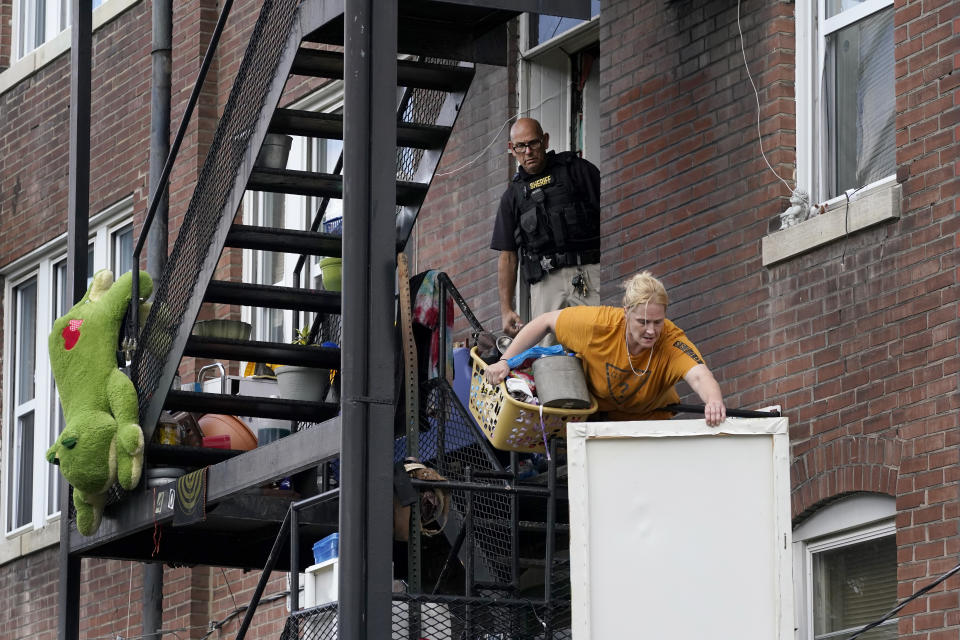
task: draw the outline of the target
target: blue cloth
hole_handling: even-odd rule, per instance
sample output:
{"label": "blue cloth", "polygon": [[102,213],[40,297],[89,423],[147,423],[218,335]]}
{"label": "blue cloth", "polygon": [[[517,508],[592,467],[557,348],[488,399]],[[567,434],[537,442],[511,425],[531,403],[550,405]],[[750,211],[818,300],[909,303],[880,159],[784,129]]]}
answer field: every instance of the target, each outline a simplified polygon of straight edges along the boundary
{"label": "blue cloth", "polygon": [[534,346],[519,354],[508,359],[507,363],[511,370],[523,368],[529,365],[529,361],[548,356],[562,355],[567,352],[563,346],[558,344],[547,347],[539,346]]}

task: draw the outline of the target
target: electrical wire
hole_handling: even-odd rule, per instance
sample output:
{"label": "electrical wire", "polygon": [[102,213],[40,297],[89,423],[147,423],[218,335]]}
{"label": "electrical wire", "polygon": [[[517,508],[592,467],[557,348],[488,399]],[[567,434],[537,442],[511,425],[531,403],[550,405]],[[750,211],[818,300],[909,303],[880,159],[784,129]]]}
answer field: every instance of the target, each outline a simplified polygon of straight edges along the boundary
{"label": "electrical wire", "polygon": [[235,608],[239,607],[238,606],[236,599],[234,595],[228,579],[225,572],[225,569],[221,566],[220,570],[225,583],[232,600]]}
{"label": "electrical wire", "polygon": [[549,96],[536,105],[532,106],[527,109],[509,117],[498,129],[490,143],[474,157],[470,160],[455,168],[445,172],[437,172],[434,176],[441,177],[448,176],[457,173],[470,166],[482,158],[485,153],[495,144],[506,125],[522,115],[539,108],[548,102],[560,96],[559,91],[553,95]]}
{"label": "electrical wire", "polygon": [[737,23],[738,31],[740,36],[741,50],[747,75],[755,94],[757,109],[757,122],[758,142],[762,158],[771,172],[785,185],[792,195],[795,193],[795,188],[791,187],[788,182],[776,172],[767,158],[763,148],[761,128],[761,109],[758,89],[751,74],[747,60],[743,34],[741,26],[740,13],[741,0],[737,1]]}
{"label": "electrical wire", "polygon": [[941,576],[936,580],[918,591],[899,604],[878,620],[868,624],[852,635],[847,638],[847,640],[854,640],[865,632],[878,626],[893,617],[909,603],[918,597],[926,593],[941,583],[960,570],[960,563],[953,568]]}

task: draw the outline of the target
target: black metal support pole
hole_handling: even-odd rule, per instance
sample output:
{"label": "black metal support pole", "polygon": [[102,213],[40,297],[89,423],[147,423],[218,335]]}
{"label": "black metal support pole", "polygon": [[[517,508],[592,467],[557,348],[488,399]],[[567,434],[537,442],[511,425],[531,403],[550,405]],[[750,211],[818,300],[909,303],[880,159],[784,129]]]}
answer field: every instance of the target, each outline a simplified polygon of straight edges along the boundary
{"label": "black metal support pole", "polygon": [[556,503],[557,477],[556,463],[557,455],[557,439],[552,437],[549,443],[549,451],[547,484],[549,491],[549,495],[547,499],[546,520],[546,528],[544,586],[544,599],[546,603],[546,615],[545,638],[548,640],[553,637],[554,622],[553,617],[552,594],[553,569],[555,546],[555,524],[557,512]]}
{"label": "black metal support pole", "polygon": [[395,232],[397,3],[368,0],[346,0],[344,7],[344,144],[343,199],[342,376],[342,418],[340,532],[339,636],[344,640],[377,640],[391,636],[393,421],[394,410],[394,295],[396,279]]}
{"label": "black metal support pole", "polygon": [[70,544],[70,521],[68,516],[71,502],[71,493],[69,484],[61,477],[60,482],[60,543],[58,552],[59,566],[58,621],[58,640],[79,640],[80,571],[81,567],[80,558],[71,554],[69,550]]}
{"label": "black metal support pole", "polygon": [[[519,513],[519,494],[513,494],[510,499],[511,519],[511,577],[512,597],[519,597],[520,593],[520,583],[519,579],[520,571],[520,555],[519,524],[520,520]],[[517,475],[519,471],[519,454],[515,451],[510,451],[510,468],[513,473],[513,478],[510,484],[515,485],[518,481]]]}
{"label": "black metal support pole", "polygon": [[289,571],[290,589],[290,607],[291,613],[296,613],[299,609],[299,588],[300,556],[299,533],[299,510],[291,508],[290,515],[290,567]]}
{"label": "black metal support pole", "polygon": [[68,278],[71,288],[71,298],[75,303],[83,297],[87,286],[87,263],[89,232],[91,87],[92,12],[90,3],[75,0],[72,4],[71,53],[71,85],[68,226]]}
{"label": "black metal support pole", "polygon": [[163,634],[159,631],[163,625],[162,607],[163,599],[163,564],[154,562],[142,563],[143,571],[142,622],[143,636],[144,640],[160,640]]}
{"label": "black metal support pole", "polygon": [[[466,501],[464,517],[465,535],[465,541],[466,545],[464,566],[465,570],[465,578],[464,595],[468,597],[473,596],[475,575],[474,576],[475,548],[474,521],[473,522],[474,500],[473,491],[468,489],[466,493]],[[467,603],[464,614],[466,637],[473,637],[472,620],[473,607]],[[472,483],[473,478],[472,468],[467,465],[464,475],[466,483]]]}
{"label": "black metal support pole", "polygon": [[[92,51],[92,3],[75,0],[71,4],[71,99],[70,122],[67,278],[72,301],[77,303],[83,296],[87,286],[87,264],[89,229],[90,144]],[[71,494],[69,485],[61,478],[60,483],[60,518],[58,640],[79,640],[80,571],[80,557],[70,554],[70,512]]]}

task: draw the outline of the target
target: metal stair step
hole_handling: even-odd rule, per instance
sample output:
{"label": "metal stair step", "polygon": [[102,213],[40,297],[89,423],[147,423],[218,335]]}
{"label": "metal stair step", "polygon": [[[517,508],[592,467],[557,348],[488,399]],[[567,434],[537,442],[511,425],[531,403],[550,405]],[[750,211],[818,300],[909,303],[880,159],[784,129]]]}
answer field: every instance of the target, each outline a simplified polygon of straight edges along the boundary
{"label": "metal stair step", "polygon": [[[278,108],[272,116],[269,131],[271,133],[303,136],[339,140],[343,140],[343,118],[341,114],[322,113],[282,108]],[[397,122],[397,146],[402,147],[424,149],[439,149],[443,148],[451,132],[451,127],[404,122]]]}
{"label": "metal stair step", "polygon": [[339,314],[341,307],[340,293],[316,290],[215,280],[208,285],[204,298],[205,302],[251,306],[266,308],[285,309]]}
{"label": "metal stair step", "polygon": [[[342,176],[338,175],[285,169],[258,168],[253,169],[247,184],[248,190],[342,199],[343,190],[342,183]],[[396,181],[396,204],[403,206],[415,206],[421,204],[426,196],[428,185],[414,182]]]}
{"label": "metal stair step", "polygon": [[247,340],[237,340],[191,336],[185,349],[185,355],[189,356],[225,360],[257,362],[313,367],[331,369],[339,369],[341,360],[339,348],[309,345],[289,344]]}
{"label": "metal stair step", "polygon": [[337,235],[318,232],[233,224],[224,243],[230,247],[266,251],[276,251],[320,256],[337,257],[342,256],[342,237]]}
{"label": "metal stair step", "polygon": [[[446,91],[465,91],[470,85],[474,72],[472,68],[459,66],[428,63],[406,60],[402,60],[397,62],[397,86]],[[343,57],[341,53],[301,48],[296,55],[291,70],[291,74],[336,79],[343,79]]]}
{"label": "metal stair step", "polygon": [[312,402],[285,399],[171,390],[168,394],[164,406],[166,410],[249,416],[267,418],[296,420],[302,422],[322,422],[336,416],[339,412],[340,406],[334,403]]}

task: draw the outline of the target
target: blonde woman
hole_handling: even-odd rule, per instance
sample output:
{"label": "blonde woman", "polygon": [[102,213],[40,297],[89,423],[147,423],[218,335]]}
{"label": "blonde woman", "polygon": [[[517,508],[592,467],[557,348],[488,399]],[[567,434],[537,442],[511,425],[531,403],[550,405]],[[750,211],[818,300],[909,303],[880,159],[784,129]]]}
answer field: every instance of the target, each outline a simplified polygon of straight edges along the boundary
{"label": "blonde woman", "polygon": [[535,345],[549,332],[553,332],[558,342],[581,356],[589,390],[598,399],[599,409],[609,420],[644,420],[669,418],[672,414],[661,408],[680,401],[674,385],[684,378],[705,405],[704,415],[708,426],[717,426],[726,419],[726,410],[720,388],[696,347],[679,327],[666,318],[668,295],[662,283],[645,270],[626,282],[623,307],[591,306],[571,307],[538,315],[520,331],[499,362],[487,367],[485,377],[491,384],[499,384],[509,373],[508,359]]}

